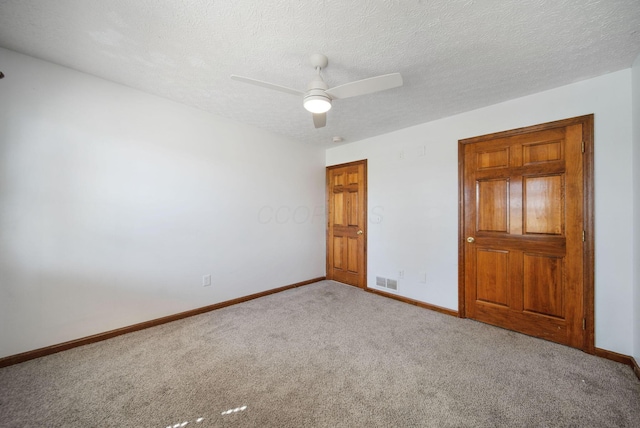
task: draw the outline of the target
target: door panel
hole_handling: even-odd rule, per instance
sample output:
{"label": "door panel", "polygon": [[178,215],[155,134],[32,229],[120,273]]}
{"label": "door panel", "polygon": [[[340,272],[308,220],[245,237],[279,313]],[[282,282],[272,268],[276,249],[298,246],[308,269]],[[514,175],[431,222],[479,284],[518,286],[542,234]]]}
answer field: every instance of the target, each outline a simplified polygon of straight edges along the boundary
{"label": "door panel", "polygon": [[523,284],[524,310],[527,311],[556,317],[564,319],[564,291],[562,258],[553,256],[525,254],[523,262]]}
{"label": "door panel", "polygon": [[509,253],[506,251],[499,251],[484,249],[478,249],[477,253],[477,264],[482,266],[491,267],[478,272],[476,287],[477,299],[485,302],[508,306],[508,301],[509,286],[508,277]]}
{"label": "door panel", "polygon": [[526,165],[545,162],[562,160],[562,141],[553,141],[551,142],[535,143],[523,145],[523,164]]}
{"label": "door panel", "polygon": [[585,199],[585,183],[592,179],[584,176],[583,142],[592,135],[592,116],[460,141],[461,171],[461,314],[488,323],[583,349],[592,349],[593,345],[587,338],[592,339],[592,318],[587,326],[586,317],[593,313],[592,289],[586,289],[586,278],[592,278],[592,264],[584,263],[588,259],[583,238],[587,225],[585,207],[592,206]]}
{"label": "door panel", "polygon": [[477,153],[477,161],[478,169],[481,170],[495,168],[503,168],[508,166],[509,156],[509,148],[505,147],[497,150],[489,151],[482,151]]}
{"label": "door panel", "polygon": [[366,160],[348,164],[328,167],[327,174],[328,225],[327,230],[327,278],[362,288],[366,287]]}
{"label": "door panel", "polygon": [[333,245],[332,243],[333,252],[332,250],[333,256],[331,261],[333,268],[339,271],[343,270],[343,267],[342,263],[343,259],[342,250],[343,246],[342,242],[344,238],[336,235],[333,239]]}
{"label": "door panel", "polygon": [[508,207],[507,202],[509,198],[508,194],[509,184],[508,179],[496,179],[492,180],[477,180],[477,222],[478,220],[477,231],[507,232],[508,228]]}
{"label": "door panel", "polygon": [[522,204],[524,213],[524,234],[545,234],[562,235],[564,223],[564,194],[563,175],[553,175],[555,176],[524,177],[524,191]]}
{"label": "door panel", "polygon": [[349,203],[348,204],[348,225],[357,227],[361,223],[360,216],[360,211],[362,208],[359,204],[359,192],[349,191],[348,194]]}
{"label": "door panel", "polygon": [[358,238],[347,238],[348,258],[347,256],[348,264],[347,268],[350,273],[358,274],[359,264]]}
{"label": "door panel", "polygon": [[333,218],[332,220],[334,225],[342,226],[346,225],[345,221],[344,202],[344,193],[342,192],[332,194],[334,208],[333,212]]}

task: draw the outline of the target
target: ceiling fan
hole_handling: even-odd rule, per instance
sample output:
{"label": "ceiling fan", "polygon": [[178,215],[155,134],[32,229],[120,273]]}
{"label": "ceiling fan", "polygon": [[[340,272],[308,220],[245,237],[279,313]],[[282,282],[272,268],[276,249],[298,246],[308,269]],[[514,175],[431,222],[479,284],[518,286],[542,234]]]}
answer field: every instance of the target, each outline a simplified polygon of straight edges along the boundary
{"label": "ceiling fan", "polygon": [[326,126],[326,113],[331,107],[333,100],[342,99],[373,93],[402,86],[403,82],[400,73],[393,73],[351,82],[331,88],[324,82],[321,73],[328,64],[327,56],[320,54],[311,55],[311,63],[317,72],[317,74],[308,86],[306,91],[302,91],[254,79],[235,75],[231,75],[231,79],[303,97],[303,104],[306,110],[313,113],[313,120],[315,128],[320,128]]}

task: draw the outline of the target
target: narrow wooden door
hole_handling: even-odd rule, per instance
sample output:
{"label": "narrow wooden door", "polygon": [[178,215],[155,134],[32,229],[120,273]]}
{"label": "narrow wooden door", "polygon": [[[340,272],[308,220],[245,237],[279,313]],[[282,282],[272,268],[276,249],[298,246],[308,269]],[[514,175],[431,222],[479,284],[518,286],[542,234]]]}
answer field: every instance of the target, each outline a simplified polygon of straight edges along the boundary
{"label": "narrow wooden door", "polygon": [[460,141],[462,198],[461,248],[463,264],[462,313],[469,317],[484,322],[593,352],[593,306],[591,238],[592,226],[590,219],[590,163],[585,158],[585,148],[591,154],[593,121],[592,115],[533,127]]}
{"label": "narrow wooden door", "polygon": [[362,288],[366,287],[366,223],[367,215],[366,180],[367,164],[365,160],[346,164],[327,167],[326,188],[328,211],[327,244],[327,278]]}

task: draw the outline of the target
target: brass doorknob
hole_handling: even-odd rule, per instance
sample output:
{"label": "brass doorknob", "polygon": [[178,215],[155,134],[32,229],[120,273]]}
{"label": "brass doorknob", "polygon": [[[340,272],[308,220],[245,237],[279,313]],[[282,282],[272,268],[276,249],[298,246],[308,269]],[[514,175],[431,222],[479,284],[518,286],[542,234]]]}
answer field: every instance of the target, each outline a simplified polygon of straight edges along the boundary
{"label": "brass doorknob", "polygon": [[475,241],[474,237],[468,237],[467,240],[468,243],[474,243]]}
{"label": "brass doorknob", "polygon": [[363,233],[363,231],[362,230],[358,230],[357,233],[358,235],[362,235]]}

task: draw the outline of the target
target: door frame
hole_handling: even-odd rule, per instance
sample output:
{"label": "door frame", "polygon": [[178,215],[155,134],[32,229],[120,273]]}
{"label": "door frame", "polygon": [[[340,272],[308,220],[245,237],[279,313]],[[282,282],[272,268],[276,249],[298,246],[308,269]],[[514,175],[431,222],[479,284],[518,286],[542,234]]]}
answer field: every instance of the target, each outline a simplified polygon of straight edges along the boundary
{"label": "door frame", "polygon": [[458,140],[458,179],[459,201],[458,264],[458,312],[460,318],[466,318],[465,295],[465,232],[464,191],[464,179],[465,145],[500,138],[510,137],[528,133],[581,124],[583,132],[583,184],[584,188],[583,211],[584,229],[585,233],[583,251],[583,303],[585,324],[584,328],[585,332],[583,346],[579,349],[591,354],[595,354],[595,332],[594,295],[594,266],[595,262],[594,241],[594,127],[594,114],[566,119],[464,139]]}
{"label": "door frame", "polygon": [[331,202],[330,193],[329,170],[358,165],[363,165],[363,205],[364,211],[363,218],[364,220],[361,226],[363,231],[362,239],[364,248],[363,253],[363,283],[357,288],[367,289],[368,280],[367,279],[367,264],[368,254],[367,250],[368,232],[368,177],[367,158],[362,160],[354,161],[346,163],[327,166],[325,170],[325,187],[326,209],[326,236],[325,240],[326,252],[326,271],[327,279],[332,279],[328,277],[330,264],[329,257],[329,243],[330,237],[329,235],[331,218],[330,215],[330,204]]}

